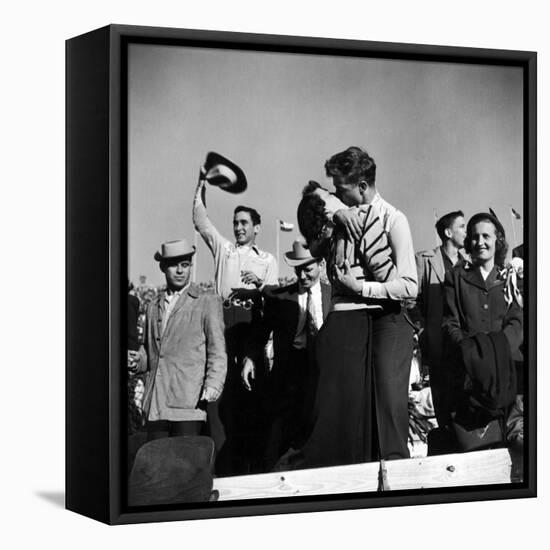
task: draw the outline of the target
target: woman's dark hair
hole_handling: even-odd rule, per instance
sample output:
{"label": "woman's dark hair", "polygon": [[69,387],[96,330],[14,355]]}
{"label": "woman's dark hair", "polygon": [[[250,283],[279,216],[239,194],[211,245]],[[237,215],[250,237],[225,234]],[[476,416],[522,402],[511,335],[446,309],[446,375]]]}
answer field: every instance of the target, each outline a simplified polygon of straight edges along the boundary
{"label": "woman's dark hair", "polygon": [[336,154],[326,161],[325,165],[326,175],[329,177],[340,176],[347,177],[352,184],[357,184],[362,178],[366,181],[368,185],[373,185],[375,181],[376,167],[374,160],[365,150],[359,147],[352,146],[342,152]]}
{"label": "woman's dark hair", "polygon": [[313,192],[317,189],[322,187],[316,182],[310,181],[303,190],[303,196],[298,206],[297,215],[298,223],[300,231],[308,244],[319,236],[327,220],[325,212],[325,201]]}
{"label": "woman's dark hair", "polygon": [[508,250],[508,244],[506,240],[505,232],[503,226],[497,218],[491,214],[482,212],[483,213],[478,213],[471,217],[467,224],[466,237],[464,245],[465,251],[469,254],[473,253],[471,244],[473,228],[480,222],[487,222],[493,224],[496,233],[495,256],[495,264],[500,267],[504,267],[507,252]]}

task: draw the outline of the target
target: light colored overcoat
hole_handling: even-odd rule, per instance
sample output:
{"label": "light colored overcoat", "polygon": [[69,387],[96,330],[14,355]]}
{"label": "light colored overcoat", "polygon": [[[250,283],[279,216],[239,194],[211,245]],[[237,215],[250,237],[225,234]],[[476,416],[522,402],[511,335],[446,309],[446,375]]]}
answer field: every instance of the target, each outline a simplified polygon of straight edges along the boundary
{"label": "light colored overcoat", "polygon": [[168,372],[169,379],[168,390],[162,397],[168,408],[178,409],[178,416],[183,420],[206,420],[205,408],[198,408],[200,396],[203,388],[207,386],[222,392],[228,367],[225,346],[222,300],[217,294],[201,291],[195,284],[191,286],[179,296],[162,333],[162,322],[165,306],[165,294],[161,293],[152,300],[148,307],[146,329],[147,364],[148,376],[145,388],[143,407],[145,414],[149,414],[156,375],[162,365],[162,372]]}

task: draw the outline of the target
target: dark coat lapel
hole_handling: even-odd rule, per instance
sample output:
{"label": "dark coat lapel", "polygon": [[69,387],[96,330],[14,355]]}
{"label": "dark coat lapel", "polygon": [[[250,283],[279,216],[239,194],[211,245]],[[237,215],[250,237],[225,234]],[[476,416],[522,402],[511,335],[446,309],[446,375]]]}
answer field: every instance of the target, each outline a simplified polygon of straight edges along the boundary
{"label": "dark coat lapel", "polygon": [[323,321],[326,319],[330,310],[332,289],[330,285],[321,282],[322,309],[323,313]]}
{"label": "dark coat lapel", "polygon": [[463,279],[467,282],[483,290],[487,290],[487,287],[480,272],[479,268],[475,267],[470,264],[468,269],[462,269],[460,274]]}

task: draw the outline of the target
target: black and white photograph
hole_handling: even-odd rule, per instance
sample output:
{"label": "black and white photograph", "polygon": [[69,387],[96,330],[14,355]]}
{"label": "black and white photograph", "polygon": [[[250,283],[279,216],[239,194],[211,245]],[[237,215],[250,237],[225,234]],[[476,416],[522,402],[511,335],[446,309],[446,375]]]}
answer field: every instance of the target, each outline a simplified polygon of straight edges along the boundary
{"label": "black and white photograph", "polygon": [[523,486],[528,425],[523,412],[528,390],[525,339],[528,244],[525,240],[525,72],[513,63],[449,62],[378,57],[200,47],[130,40],[127,49],[128,344],[127,348],[128,507],[367,493],[498,485]]}
{"label": "black and white photograph", "polygon": [[538,547],[545,536],[549,506],[547,364],[549,241],[545,222],[548,209],[550,41],[543,2],[416,1],[310,0],[181,2],[32,0],[4,5],[2,113],[3,352],[2,357],[2,547],[80,549],[200,547],[242,550],[332,549],[344,547],[473,549]]}

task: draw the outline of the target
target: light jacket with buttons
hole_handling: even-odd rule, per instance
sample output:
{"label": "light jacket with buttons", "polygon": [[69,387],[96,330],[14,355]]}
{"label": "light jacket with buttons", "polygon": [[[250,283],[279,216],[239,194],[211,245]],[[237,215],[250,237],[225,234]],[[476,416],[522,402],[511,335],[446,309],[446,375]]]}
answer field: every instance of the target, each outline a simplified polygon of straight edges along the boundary
{"label": "light jacket with buttons", "polygon": [[168,372],[169,379],[168,390],[162,397],[167,409],[177,409],[179,420],[206,420],[205,407],[199,408],[199,398],[204,387],[210,387],[221,392],[224,385],[227,367],[222,306],[221,298],[213,293],[201,291],[197,286],[191,284],[188,289],[182,293],[172,311],[163,332],[162,322],[165,305],[165,293],[160,293],[148,306],[146,328],[147,367],[148,373],[143,402],[144,414],[149,415],[156,374],[162,364],[162,370]]}

